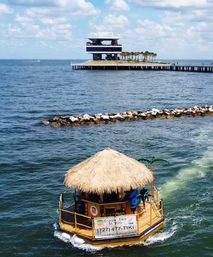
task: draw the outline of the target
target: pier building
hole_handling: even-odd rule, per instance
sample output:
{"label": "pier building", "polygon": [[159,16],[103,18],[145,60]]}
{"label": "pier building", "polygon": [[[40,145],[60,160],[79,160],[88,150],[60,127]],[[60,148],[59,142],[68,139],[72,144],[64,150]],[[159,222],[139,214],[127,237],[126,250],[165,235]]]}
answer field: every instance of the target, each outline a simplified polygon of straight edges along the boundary
{"label": "pier building", "polygon": [[86,52],[92,54],[93,58],[93,60],[117,60],[119,59],[118,54],[120,54],[122,51],[122,44],[119,44],[118,42],[119,38],[115,37],[94,37],[93,38],[89,38],[87,39],[91,40],[86,43]]}

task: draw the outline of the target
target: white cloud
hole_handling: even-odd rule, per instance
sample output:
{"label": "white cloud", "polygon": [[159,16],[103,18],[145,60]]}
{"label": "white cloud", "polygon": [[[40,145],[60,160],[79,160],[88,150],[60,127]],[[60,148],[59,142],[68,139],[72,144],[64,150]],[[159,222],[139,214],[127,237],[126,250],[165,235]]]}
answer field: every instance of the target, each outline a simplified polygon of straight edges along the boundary
{"label": "white cloud", "polygon": [[212,29],[213,25],[213,20],[208,19],[208,11],[203,11],[194,10],[196,11],[188,12],[184,13],[180,11],[175,13],[168,11],[162,15],[162,19],[158,22],[151,20],[146,19],[138,21],[138,25],[134,31],[137,36],[139,41],[143,42],[145,39],[144,45],[149,45],[150,48],[155,49],[157,48],[166,51],[164,52],[174,49],[177,51],[187,52],[190,49],[196,49],[196,51],[202,51],[212,47],[213,45],[213,33]]}
{"label": "white cloud", "polygon": [[94,32],[90,33],[88,37],[97,37],[101,38],[108,37],[116,37],[113,32],[103,31],[99,32]]}
{"label": "white cloud", "polygon": [[0,3],[0,14],[8,14],[12,13],[12,10],[8,5]]}
{"label": "white cloud", "polygon": [[110,15],[105,16],[103,20],[103,24],[108,27],[113,28],[121,28],[121,29],[126,27],[128,24],[128,18],[122,15],[117,16],[113,15],[110,14]]}
{"label": "white cloud", "polygon": [[81,16],[87,16],[91,15],[95,16],[98,12],[95,8],[90,2],[83,0],[51,0],[53,1],[45,0],[40,0],[36,1],[32,0],[27,1],[25,0],[15,0],[11,1],[11,5],[12,4],[26,5],[25,9],[20,13],[16,13],[15,18],[16,23],[21,29],[22,33],[22,37],[28,38],[29,36],[35,39],[44,44],[46,40],[58,42],[65,41],[71,41],[73,37],[72,34],[73,26],[71,20],[73,18]]}
{"label": "white cloud", "polygon": [[135,3],[142,6],[148,7],[165,8],[175,8],[173,9],[181,8],[185,8],[190,7],[195,8],[206,7],[208,3],[208,0],[151,0],[134,0]]}
{"label": "white cloud", "polygon": [[128,26],[128,18],[122,15],[117,16],[115,15],[110,14],[106,16],[105,16],[101,22],[96,19],[94,20],[90,23],[90,27],[98,32],[110,31],[111,32],[117,34],[117,32],[119,32],[124,29]]}
{"label": "white cloud", "polygon": [[127,11],[129,10],[129,6],[128,5],[125,1],[126,0],[106,0],[106,3],[110,5],[112,10],[119,11]]}
{"label": "white cloud", "polygon": [[46,25],[50,25],[63,24],[67,22],[67,19],[63,17],[57,17],[53,18],[45,17],[41,17],[40,19],[41,23],[45,24]]}
{"label": "white cloud", "polygon": [[12,5],[20,5],[28,7],[35,12],[51,15],[67,13],[71,16],[83,16],[96,15],[98,14],[98,10],[96,9],[92,3],[85,0],[11,0],[8,2]]}
{"label": "white cloud", "polygon": [[57,18],[53,19],[41,16],[36,19],[32,16],[28,15],[23,15],[17,14],[15,19],[21,28],[22,36],[25,37],[23,36],[34,38],[40,41],[48,40],[53,41],[70,41],[72,38],[72,26],[66,18]]}

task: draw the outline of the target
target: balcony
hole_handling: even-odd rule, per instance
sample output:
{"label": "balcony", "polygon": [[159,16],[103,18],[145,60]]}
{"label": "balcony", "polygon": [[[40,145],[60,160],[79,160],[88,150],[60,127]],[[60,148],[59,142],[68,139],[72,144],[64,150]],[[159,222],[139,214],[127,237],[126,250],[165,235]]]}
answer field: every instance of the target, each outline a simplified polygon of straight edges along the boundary
{"label": "balcony", "polygon": [[98,53],[111,52],[109,53],[118,52],[122,52],[122,47],[116,46],[88,46],[90,47],[86,47],[86,51],[89,52],[94,53],[92,52]]}

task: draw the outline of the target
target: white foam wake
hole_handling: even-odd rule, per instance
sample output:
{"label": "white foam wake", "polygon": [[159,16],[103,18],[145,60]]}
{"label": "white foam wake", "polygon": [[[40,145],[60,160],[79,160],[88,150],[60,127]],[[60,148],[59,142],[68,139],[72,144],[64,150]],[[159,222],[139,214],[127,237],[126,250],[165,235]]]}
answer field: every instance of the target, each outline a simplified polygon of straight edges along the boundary
{"label": "white foam wake", "polygon": [[105,247],[100,247],[91,245],[87,243],[81,238],[80,238],[76,235],[74,235],[72,236],[67,233],[56,230],[54,232],[54,236],[59,239],[66,243],[70,243],[75,247],[79,249],[84,250],[88,252],[92,252],[100,250],[104,248]]}
{"label": "white foam wake", "polygon": [[189,167],[184,168],[180,169],[176,176],[175,176],[162,185],[160,188],[161,195],[165,198],[169,196],[184,187],[185,187],[188,182],[192,180],[205,177],[207,173],[211,171],[213,166],[213,149],[209,148],[208,151],[204,152],[203,156],[199,159],[193,161]]}
{"label": "white foam wake", "polygon": [[143,241],[143,245],[147,246],[150,245],[163,242],[163,241],[167,240],[174,235],[174,234],[177,230],[177,225],[173,225],[175,226],[172,226],[169,230],[161,232],[159,232],[155,234],[150,237],[144,242]]}

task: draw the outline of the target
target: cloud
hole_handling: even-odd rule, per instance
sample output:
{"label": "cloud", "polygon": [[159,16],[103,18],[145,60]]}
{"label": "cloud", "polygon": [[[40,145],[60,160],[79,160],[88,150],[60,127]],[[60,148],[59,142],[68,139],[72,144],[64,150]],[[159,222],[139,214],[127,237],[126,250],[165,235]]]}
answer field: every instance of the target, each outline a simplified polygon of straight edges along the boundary
{"label": "cloud", "polygon": [[8,5],[0,3],[0,14],[9,14],[13,12],[13,11]]}
{"label": "cloud", "polygon": [[163,8],[169,9],[169,8],[173,9],[186,8],[196,8],[205,7],[208,5],[208,1],[210,0],[151,0],[134,0],[134,4],[135,3],[138,5],[146,7]]}
{"label": "cloud", "polygon": [[54,19],[43,17],[39,17],[36,20],[32,17],[28,15],[23,15],[17,14],[15,20],[16,18],[17,23],[21,26],[21,31],[24,38],[24,35],[31,36],[31,38],[34,38],[38,40],[63,41],[68,41],[72,40],[72,25],[64,18],[58,18]]}
{"label": "cloud", "polygon": [[102,38],[109,37],[116,37],[113,32],[103,31],[99,32],[95,32],[89,33],[89,36],[87,37],[98,37]]}
{"label": "cloud", "polygon": [[203,49],[207,49],[213,47],[213,34],[212,29],[213,25],[213,21],[208,14],[208,11],[200,11],[197,10],[189,12],[184,13],[180,11],[177,11],[174,16],[174,12],[168,11],[164,12],[160,21],[157,22],[153,20],[146,19],[142,19],[138,20],[138,26],[134,30],[135,34],[137,34],[139,42],[144,38],[151,48],[155,48],[166,49],[172,49],[174,46],[176,50],[178,49],[186,52],[189,49],[197,49],[197,51],[203,51]]}
{"label": "cloud", "polygon": [[19,5],[27,7],[36,12],[41,13],[48,15],[53,15],[58,14],[69,13],[70,16],[83,16],[96,15],[99,13],[92,3],[85,0],[11,0],[7,2],[11,5]]}
{"label": "cloud", "polygon": [[32,7],[41,6],[50,6],[55,5],[56,0],[7,0],[8,4],[13,5],[19,5],[28,7],[29,6],[34,6]]}
{"label": "cloud", "polygon": [[93,30],[97,30],[97,32],[101,32],[108,31],[117,34],[117,32],[119,32],[124,29],[128,26],[128,18],[125,16],[121,15],[115,16],[117,15],[108,14],[110,15],[105,16],[102,21],[98,21],[97,19],[93,20],[90,24],[90,26]]}
{"label": "cloud", "polygon": [[[26,38],[27,39],[32,38],[45,45],[45,42],[51,41],[53,44],[59,42],[71,41],[73,38],[73,24],[72,18],[83,16],[88,16],[92,15],[95,16],[98,14],[98,10],[89,2],[84,0],[74,0],[76,1],[68,0],[14,0],[9,0],[10,4],[24,6],[24,8],[16,9],[16,14],[14,20],[16,27],[20,27],[21,34],[19,33],[18,37]],[[15,33],[11,38],[16,37]],[[7,26],[4,30],[8,31]],[[5,36],[9,34],[5,32]]]}
{"label": "cloud", "polygon": [[106,0],[106,3],[110,5],[112,10],[117,11],[128,11],[129,9],[129,7],[127,3],[123,0]]}

